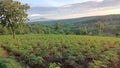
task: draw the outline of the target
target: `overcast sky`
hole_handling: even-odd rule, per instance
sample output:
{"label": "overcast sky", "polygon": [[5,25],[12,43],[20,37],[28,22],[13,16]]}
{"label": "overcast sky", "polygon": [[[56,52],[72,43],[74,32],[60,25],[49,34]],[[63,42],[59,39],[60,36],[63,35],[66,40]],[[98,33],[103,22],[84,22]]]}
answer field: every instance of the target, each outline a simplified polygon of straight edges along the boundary
{"label": "overcast sky", "polygon": [[95,1],[99,2],[104,0],[18,0],[23,3],[28,3],[31,7],[42,6],[52,6],[56,7],[69,4],[80,3],[88,1]]}
{"label": "overcast sky", "polygon": [[28,3],[31,7],[31,8],[28,12],[29,16],[27,17],[30,18],[32,20],[48,19],[61,19],[76,18],[81,17],[92,16],[101,15],[116,14],[120,14],[120,0],[17,0],[25,4],[26,3]]}

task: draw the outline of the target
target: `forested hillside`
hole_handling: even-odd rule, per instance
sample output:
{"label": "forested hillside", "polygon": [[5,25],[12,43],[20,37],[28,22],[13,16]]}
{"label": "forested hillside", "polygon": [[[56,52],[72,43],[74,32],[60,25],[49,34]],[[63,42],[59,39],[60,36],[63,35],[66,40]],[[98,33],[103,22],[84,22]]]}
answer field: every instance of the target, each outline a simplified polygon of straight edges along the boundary
{"label": "forested hillside", "polygon": [[[18,30],[20,31],[17,31],[17,34],[30,34],[28,33],[35,34],[65,34],[69,35],[67,34],[83,35],[92,35],[107,36],[117,36],[117,38],[120,34],[120,15],[108,15],[104,16],[97,16],[89,17],[79,18],[71,19],[61,20],[49,21],[33,22],[25,24],[21,27],[26,27],[21,30],[23,31]],[[7,32],[8,32],[7,30],[6,32],[4,31],[6,30],[1,28],[1,34],[11,34],[9,33],[5,33]]]}

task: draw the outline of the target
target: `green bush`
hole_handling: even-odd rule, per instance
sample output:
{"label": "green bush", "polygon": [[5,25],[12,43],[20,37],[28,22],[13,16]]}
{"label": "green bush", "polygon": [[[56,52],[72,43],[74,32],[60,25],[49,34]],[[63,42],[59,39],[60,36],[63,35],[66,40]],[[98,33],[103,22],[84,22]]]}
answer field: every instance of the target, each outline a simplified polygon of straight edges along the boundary
{"label": "green bush", "polygon": [[22,68],[18,63],[11,59],[5,58],[0,57],[0,68]]}
{"label": "green bush", "polygon": [[102,61],[98,60],[93,60],[93,62],[89,63],[89,67],[87,68],[107,68],[106,64]]}
{"label": "green bush", "polygon": [[50,63],[49,68],[60,68],[60,64],[58,63]]}

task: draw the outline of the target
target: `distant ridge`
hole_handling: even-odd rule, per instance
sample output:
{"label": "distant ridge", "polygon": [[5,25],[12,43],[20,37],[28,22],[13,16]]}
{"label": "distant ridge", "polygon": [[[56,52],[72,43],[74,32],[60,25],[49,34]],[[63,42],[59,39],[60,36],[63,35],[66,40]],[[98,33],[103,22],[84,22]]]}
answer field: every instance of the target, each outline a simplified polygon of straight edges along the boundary
{"label": "distant ridge", "polygon": [[72,26],[73,25],[77,25],[82,23],[83,24],[88,23],[86,24],[93,23],[94,23],[98,21],[101,21],[113,23],[114,22],[115,23],[119,23],[120,21],[120,14],[112,14],[110,15],[97,16],[93,16],[78,18],[67,19],[57,20],[53,20],[43,21],[39,21],[29,22],[30,24],[33,23],[37,23],[47,25],[54,25],[54,24],[59,22],[63,24],[64,25],[68,25]]}

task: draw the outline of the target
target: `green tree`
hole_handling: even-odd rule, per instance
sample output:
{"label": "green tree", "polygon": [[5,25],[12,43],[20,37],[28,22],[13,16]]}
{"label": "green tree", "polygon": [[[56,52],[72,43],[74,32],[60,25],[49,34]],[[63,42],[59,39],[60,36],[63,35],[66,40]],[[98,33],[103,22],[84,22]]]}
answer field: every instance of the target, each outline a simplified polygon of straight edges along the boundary
{"label": "green tree", "polygon": [[30,8],[27,4],[23,5],[19,2],[18,1],[8,0],[1,0],[0,3],[0,21],[2,26],[5,27],[10,27],[12,31],[13,37],[14,39],[15,37],[16,31],[18,27],[21,28],[22,28],[20,25],[25,22],[25,21],[27,18],[26,10]]}
{"label": "green tree", "polygon": [[55,26],[55,30],[57,31],[61,29],[61,25],[63,24],[59,23],[56,23]]}
{"label": "green tree", "polygon": [[102,22],[97,22],[95,25],[96,30],[98,34],[98,35],[102,35],[103,31],[105,27],[104,23]]}
{"label": "green tree", "polygon": [[85,35],[89,34],[88,33],[88,31],[87,26],[83,26],[85,27],[80,28],[80,34]]}
{"label": "green tree", "polygon": [[55,31],[59,34],[63,34],[64,32],[62,28],[62,24],[58,22],[58,23],[55,24]]}

